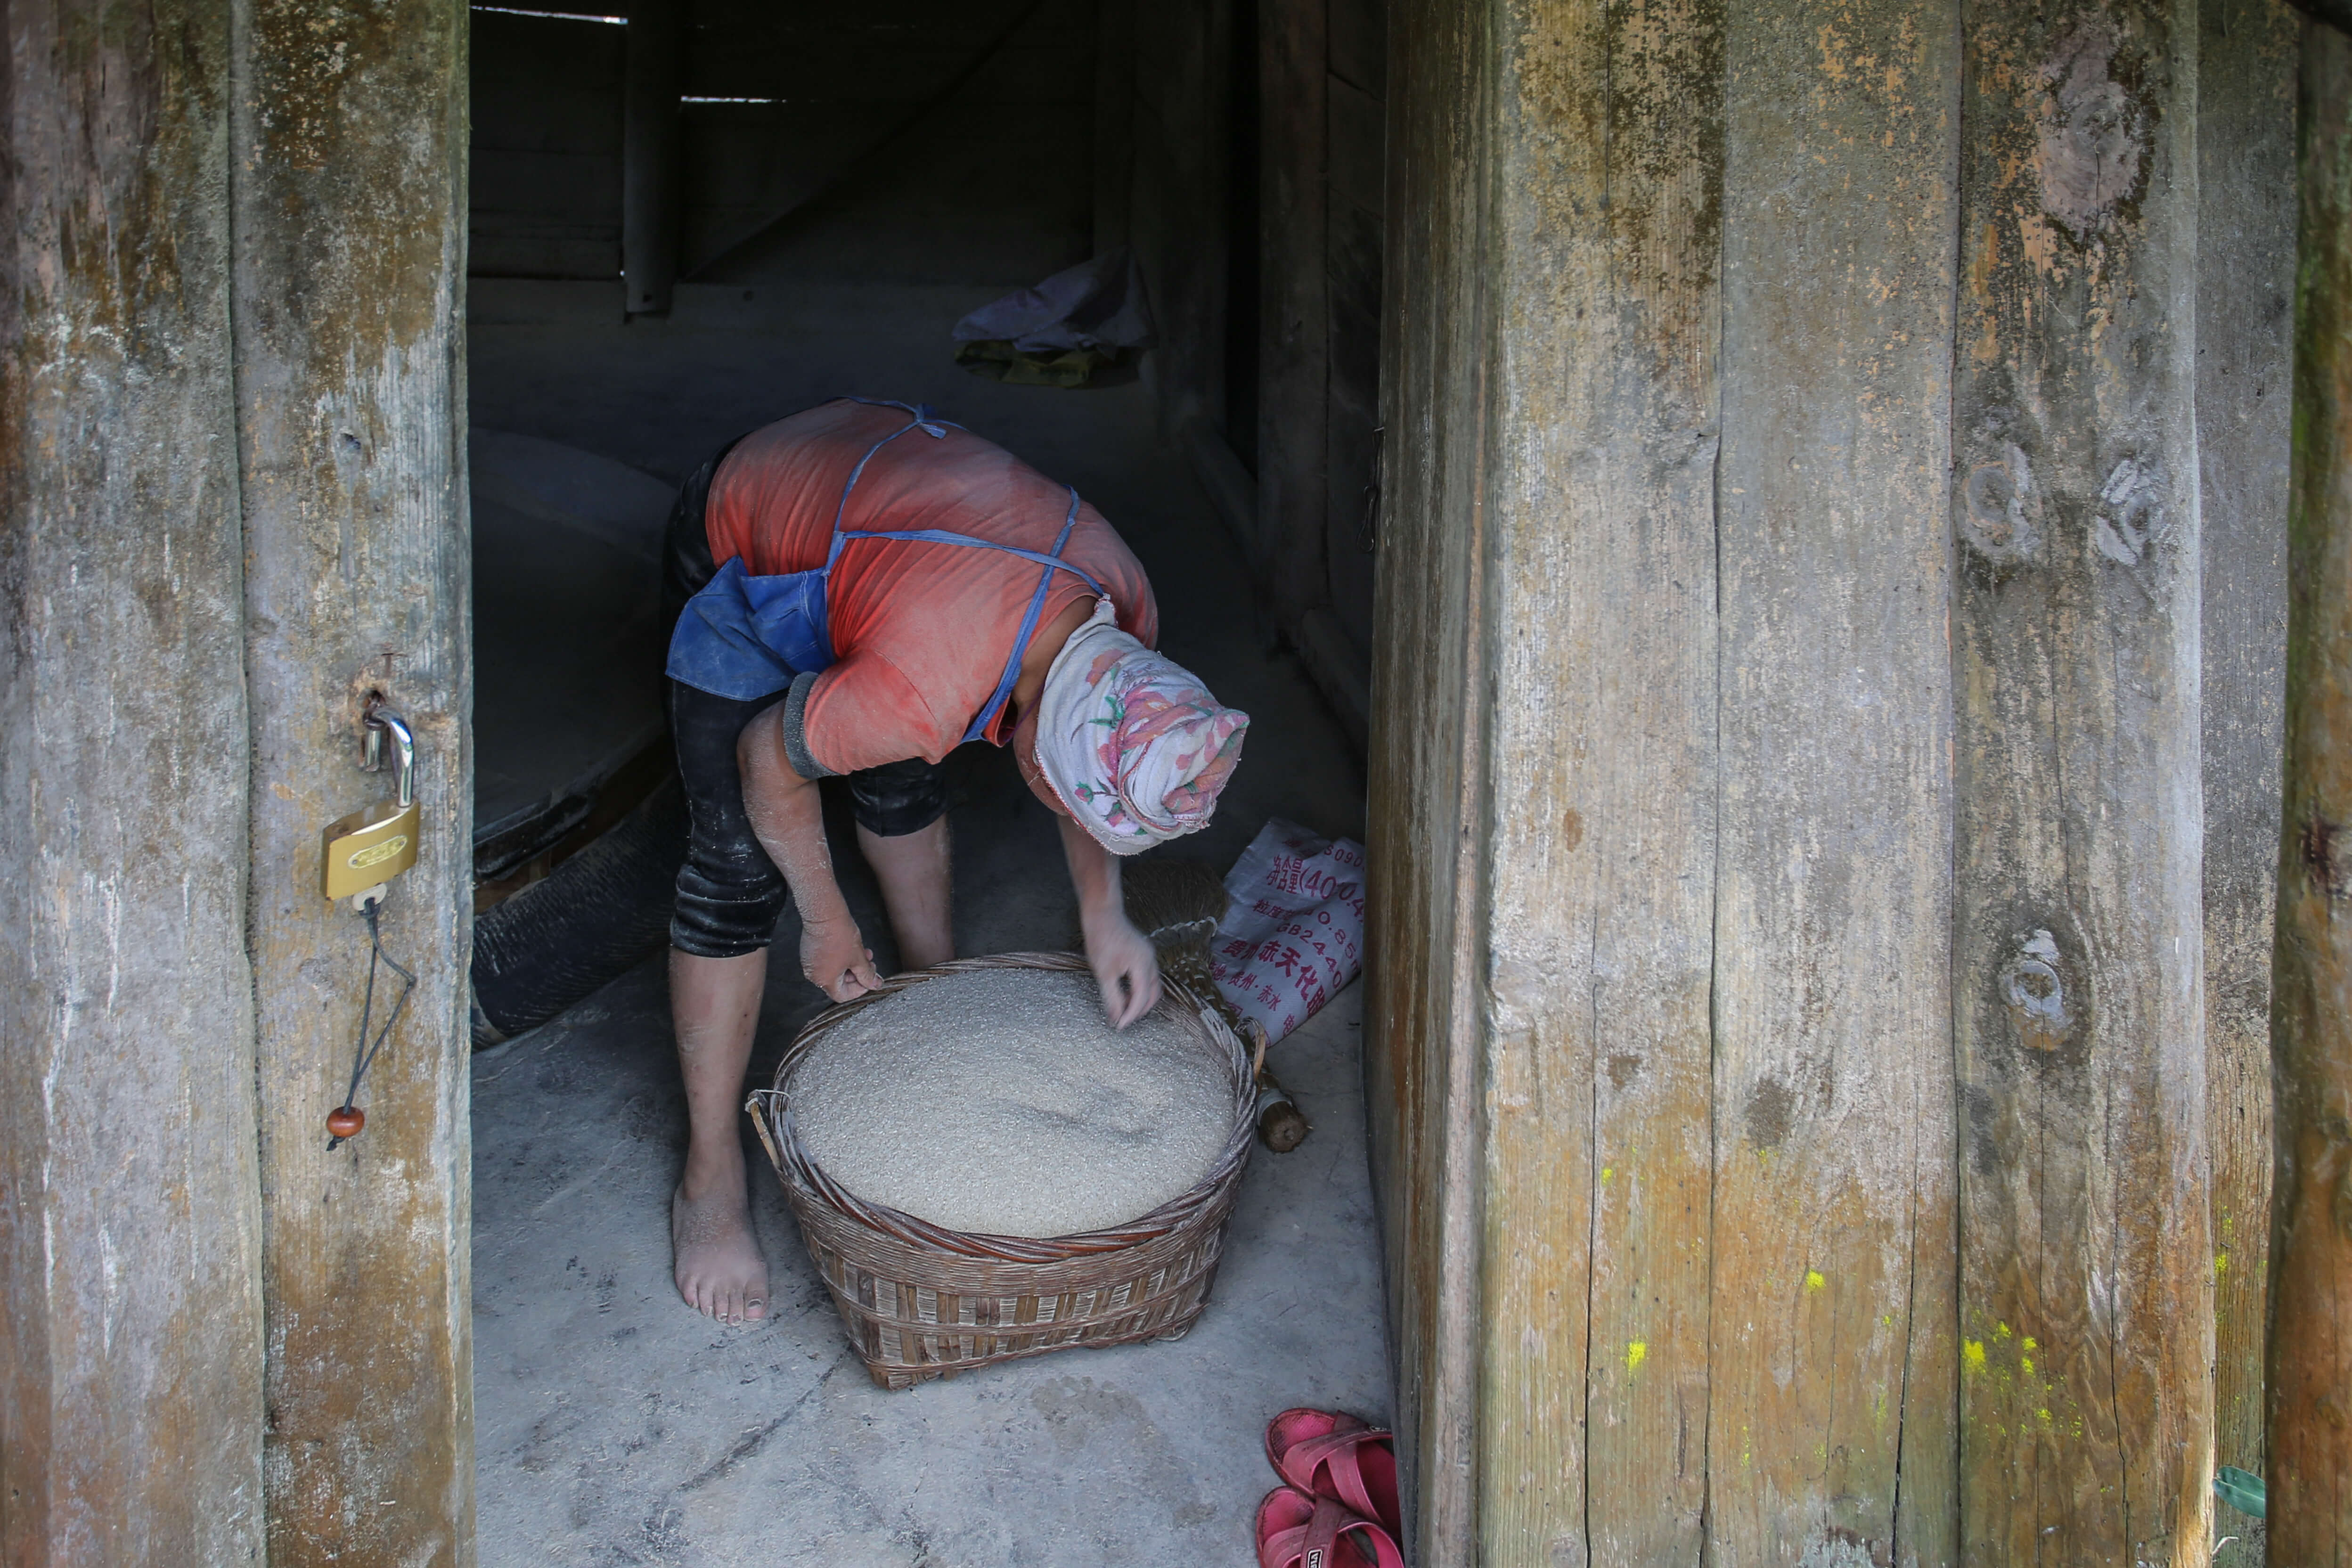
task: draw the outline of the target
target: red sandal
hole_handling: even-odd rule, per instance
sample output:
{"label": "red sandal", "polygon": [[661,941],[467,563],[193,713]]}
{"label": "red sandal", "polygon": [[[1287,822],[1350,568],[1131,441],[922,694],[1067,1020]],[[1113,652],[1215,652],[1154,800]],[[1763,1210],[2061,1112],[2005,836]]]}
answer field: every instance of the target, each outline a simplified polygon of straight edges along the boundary
{"label": "red sandal", "polygon": [[1388,1532],[1331,1498],[1313,1498],[1285,1486],[1269,1493],[1261,1502],[1255,1526],[1259,1568],[1404,1568],[1403,1556]]}
{"label": "red sandal", "polygon": [[1270,1463],[1282,1479],[1302,1494],[1336,1500],[1353,1512],[1379,1525],[1391,1540],[1402,1532],[1395,1458],[1391,1433],[1345,1415],[1297,1407],[1276,1415],[1265,1430],[1265,1447]]}

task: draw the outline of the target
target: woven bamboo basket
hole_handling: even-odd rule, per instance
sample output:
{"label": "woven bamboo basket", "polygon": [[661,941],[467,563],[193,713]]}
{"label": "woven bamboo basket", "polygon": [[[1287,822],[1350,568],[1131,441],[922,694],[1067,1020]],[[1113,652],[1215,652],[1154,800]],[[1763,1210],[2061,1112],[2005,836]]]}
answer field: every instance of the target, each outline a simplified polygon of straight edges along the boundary
{"label": "woven bamboo basket", "polygon": [[991,1236],[949,1230],[888,1206],[864,1202],[831,1181],[809,1156],[794,1128],[786,1086],[797,1063],[831,1031],[877,999],[942,975],[1001,967],[1087,973],[1077,954],[1031,952],[962,960],[888,979],[877,992],[830,1010],[804,1027],[783,1054],[772,1089],[753,1092],[746,1107],[778,1172],[805,1243],[873,1379],[886,1388],[899,1389],[963,1370],[1074,1347],[1099,1347],[1181,1337],[1205,1307],[1252,1141],[1256,1096],[1246,1050],[1208,1002],[1177,981],[1166,979],[1156,1012],[1192,1030],[1227,1065],[1234,1113],[1223,1152],[1204,1178],[1172,1201],[1120,1226],[1048,1239]]}

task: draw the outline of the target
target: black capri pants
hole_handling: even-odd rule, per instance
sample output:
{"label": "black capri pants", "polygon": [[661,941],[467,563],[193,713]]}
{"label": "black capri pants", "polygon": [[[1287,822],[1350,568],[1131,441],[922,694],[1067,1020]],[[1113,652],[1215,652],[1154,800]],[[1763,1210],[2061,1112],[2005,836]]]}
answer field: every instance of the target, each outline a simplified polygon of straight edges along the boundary
{"label": "black capri pants", "polygon": [[[688,855],[677,879],[670,933],[673,947],[694,956],[732,958],[762,949],[772,940],[790,889],[752,831],[743,800],[737,744],[746,724],[787,694],[742,701],[716,695],[668,679],[667,709],[690,824]],[[942,768],[919,757],[852,773],[847,780],[856,822],[877,837],[899,837],[919,831],[944,816],[949,801]],[[673,626],[685,605],[716,574],[704,520],[715,470],[735,443],[731,441],[688,478],[670,513],[664,545],[664,625]]]}

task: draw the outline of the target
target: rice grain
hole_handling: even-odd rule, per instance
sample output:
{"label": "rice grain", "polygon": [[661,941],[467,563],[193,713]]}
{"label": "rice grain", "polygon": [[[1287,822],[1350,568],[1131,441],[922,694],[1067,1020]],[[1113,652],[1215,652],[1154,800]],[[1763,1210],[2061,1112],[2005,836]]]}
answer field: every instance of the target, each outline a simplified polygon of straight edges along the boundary
{"label": "rice grain", "polygon": [[1023,969],[993,969],[939,976],[875,1002],[827,1035],[796,1067],[785,1087],[793,1120],[811,1160],[850,1193],[954,1230],[1027,1237],[1060,1237],[1125,1223],[1178,1196],[1206,1174],[1223,1150],[1234,1116],[1227,1068],[1185,1026],[1154,1015],[1114,1032],[1089,975]]}

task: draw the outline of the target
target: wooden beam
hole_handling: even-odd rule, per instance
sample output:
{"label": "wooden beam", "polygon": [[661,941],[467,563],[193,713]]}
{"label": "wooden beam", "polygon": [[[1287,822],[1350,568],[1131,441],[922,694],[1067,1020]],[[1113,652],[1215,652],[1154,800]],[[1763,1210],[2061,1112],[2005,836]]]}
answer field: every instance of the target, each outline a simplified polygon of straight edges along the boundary
{"label": "wooden beam", "polygon": [[1162,436],[1174,446],[1195,418],[1222,423],[1230,246],[1234,243],[1227,196],[1233,149],[1228,136],[1236,54],[1256,69],[1258,34],[1234,38],[1235,6],[1229,0],[1185,0],[1184,4],[1134,6],[1134,116],[1128,240],[1145,276],[1159,342],[1142,360],[1141,374],[1154,395]]}
{"label": "wooden beam", "polygon": [[[1334,625],[1352,646],[1346,662],[1359,686],[1369,669],[1374,570],[1371,509],[1376,498],[1380,463],[1379,349],[1384,201],[1385,116],[1383,104],[1384,11],[1377,0],[1329,0],[1334,68],[1327,80],[1328,179],[1326,216],[1328,367],[1326,410],[1325,587]],[[1342,49],[1372,89],[1348,79],[1337,68]]]}
{"label": "wooden beam", "polygon": [[1135,0],[1097,0],[1096,48],[1093,84],[1093,247],[1097,256],[1128,243],[1134,174],[1133,159],[1136,109]]}
{"label": "wooden beam", "polygon": [[228,9],[209,0],[161,0],[153,5],[16,5],[0,34],[0,1558],[13,1564],[247,1563],[263,1548],[261,1214],[255,1160],[254,1022],[245,946],[247,726],[229,309]]}
{"label": "wooden beam", "polygon": [[[693,254],[677,261],[681,241],[671,239],[670,277],[701,278],[782,227],[796,214],[827,194],[875,170],[880,162],[910,153],[908,147],[1017,38],[1044,7],[1045,0],[1007,0],[1007,7],[983,42],[953,62],[945,75],[924,86],[919,99],[869,125],[865,134],[829,148],[813,160],[804,147],[770,169],[761,185],[756,216],[713,237],[705,233]],[[659,96],[649,89],[642,100],[643,116],[632,121],[651,132]],[[648,163],[646,188],[652,202],[661,167],[669,167],[674,185],[679,176],[673,153],[670,164]],[[659,276],[659,225],[647,227],[656,253],[647,265],[648,276]],[[677,0],[649,0],[649,4],[676,5]],[[677,104],[675,81],[669,102]],[[653,69],[649,46],[646,69]]]}
{"label": "wooden beam", "polygon": [[1383,401],[1392,458],[1382,511],[1371,771],[1376,893],[1373,1099],[1405,1422],[1422,1503],[1413,1546],[1426,1562],[1644,1563],[1699,1555],[1706,1500],[1709,1000],[1716,718],[1714,479],[1722,189],[1723,7],[1710,0],[1506,5],[1488,19],[1434,4],[1395,12]]}
{"label": "wooden beam", "polygon": [[[1195,25],[1186,28],[1192,106],[1183,117],[1190,146],[1177,158],[1191,188],[1190,206],[1178,244],[1190,255],[1181,280],[1181,315],[1176,314],[1177,295],[1151,294],[1150,303],[1158,317],[1158,347],[1145,359],[1162,361],[1154,386],[1160,396],[1162,440],[1178,441],[1185,423],[1199,417],[1225,428],[1233,289],[1235,284],[1234,246],[1258,243],[1258,233],[1237,234],[1234,184],[1240,150],[1233,140],[1244,68],[1255,58],[1255,35],[1240,36],[1244,8],[1232,0],[1201,0]],[[1136,95],[1138,133],[1145,121],[1139,81]],[[1134,227],[1131,196],[1129,229]]]}
{"label": "wooden beam", "polygon": [[2352,1563],[2352,37],[2315,20],[2302,26],[2299,261],[2295,323],[2284,816],[2279,866],[2274,1023],[2276,1111],[2268,1422],[2269,1560],[2284,1568]]}
{"label": "wooden beam", "polygon": [[1488,510],[1480,479],[1488,352],[1487,291],[1475,266],[1488,210],[1491,25],[1487,11],[1436,0],[1402,0],[1391,13],[1395,117],[1382,332],[1384,418],[1397,437],[1385,490],[1369,778],[1370,910],[1367,1031],[1368,1110],[1396,1367],[1396,1422],[1412,1562],[1469,1563],[1476,1527],[1474,1437],[1478,1265],[1475,921],[1480,892],[1485,754],[1483,704],[1465,700],[1485,679],[1483,576]]}
{"label": "wooden beam", "polygon": [[1484,1196],[1477,1561],[1616,1563],[1698,1560],[1706,1510],[1709,1277],[1716,1261],[1708,1201],[1711,918],[1717,847],[1716,468],[1719,415],[1726,7],[1717,0],[1545,0],[1506,7],[1496,75],[1496,210],[1485,264],[1495,300],[1486,471],[1491,500],[1486,685],[1460,700],[1491,702],[1482,817],[1486,898],[1479,915]]}
{"label": "wooden beam", "polygon": [[679,264],[682,168],[679,154],[679,20],[677,0],[631,0],[625,31],[623,153],[622,244],[626,314],[666,314],[670,310]]}
{"label": "wooden beam", "polygon": [[[2299,21],[2283,0],[2201,0],[2200,38],[2197,427],[2204,563],[2201,636],[2205,985],[2216,1332],[2216,1461],[2263,1474],[2263,1374],[2271,1166],[2270,988],[2279,817],[2294,237],[2294,84]],[[2258,1563],[2254,1542],[2223,1525],[2238,1537],[2221,1563]]]}
{"label": "wooden beam", "polygon": [[1908,0],[1863,8],[1838,0],[1767,0],[1732,9],[1724,208],[1722,453],[1719,467],[1721,840],[1714,895],[1714,1166],[1709,1557],[1727,1563],[1948,1563],[1957,1559],[1954,1145],[1948,966],[1952,785],[1948,517],[1959,70],[1958,0]]}
{"label": "wooden beam", "polygon": [[1953,986],[1963,1117],[1960,1196],[1962,1552],[1975,1564],[2063,1561],[2201,1564],[2210,1556],[2211,1290],[2205,1171],[2199,669],[2200,565],[2194,428],[2197,8],[2186,0],[2068,0],[2044,7],[1991,6],[1966,12],[1953,515],[1960,552],[1953,614],[1958,797]]}
{"label": "wooden beam", "polygon": [[1260,0],[1261,268],[1260,402],[1257,454],[1259,546],[1252,562],[1283,629],[1296,628],[1307,607],[1325,599],[1324,543],[1327,500],[1325,456],[1328,353],[1326,243],[1327,172],[1327,0]]}
{"label": "wooden beam", "polygon": [[[270,1420],[268,1453],[271,1560],[466,1564],[473,1559],[466,979],[470,916],[469,574],[462,389],[467,13],[456,0],[385,0],[363,8],[321,9],[309,0],[236,0],[235,319],[241,426],[252,756],[249,939],[258,1013]],[[418,974],[417,989],[358,1098],[368,1121],[359,1138],[330,1152],[324,1121],[350,1075],[369,953],[364,923],[319,895],[319,834],[324,823],[383,794],[387,781],[358,771],[358,718],[367,692],[379,689],[416,729],[421,859],[393,889],[382,920],[385,947]]]}

